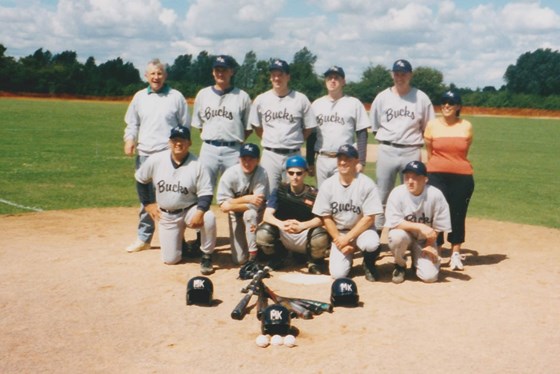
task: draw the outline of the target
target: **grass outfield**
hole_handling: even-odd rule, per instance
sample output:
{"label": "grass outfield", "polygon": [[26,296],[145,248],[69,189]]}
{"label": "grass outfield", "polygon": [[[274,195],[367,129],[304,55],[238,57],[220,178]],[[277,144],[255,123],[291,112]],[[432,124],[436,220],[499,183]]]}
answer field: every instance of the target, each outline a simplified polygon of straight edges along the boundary
{"label": "grass outfield", "polygon": [[[11,99],[1,98],[0,103],[0,115],[2,119],[0,126],[0,214],[22,213],[37,209],[46,210],[137,205],[133,179],[134,159],[124,156],[122,138],[124,126],[123,119],[128,103],[122,102],[71,101],[35,99]],[[560,228],[560,181],[559,176],[560,120],[493,117],[468,117],[474,125],[475,138],[470,154],[475,171],[475,189],[468,216]],[[198,153],[200,142],[198,131],[193,131],[193,152]]]}

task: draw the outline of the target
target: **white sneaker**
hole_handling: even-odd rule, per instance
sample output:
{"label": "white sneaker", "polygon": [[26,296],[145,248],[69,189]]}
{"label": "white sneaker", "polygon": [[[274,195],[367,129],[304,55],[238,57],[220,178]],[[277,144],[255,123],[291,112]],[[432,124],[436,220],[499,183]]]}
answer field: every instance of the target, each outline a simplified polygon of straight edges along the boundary
{"label": "white sneaker", "polygon": [[126,251],[130,253],[137,252],[144,250],[150,249],[151,247],[150,243],[147,243],[137,239],[134,243],[130,244],[126,249]]}
{"label": "white sneaker", "polygon": [[460,254],[459,252],[454,252],[451,257],[450,264],[451,271],[452,270],[463,270],[464,268],[462,261],[463,260],[465,259],[465,256]]}

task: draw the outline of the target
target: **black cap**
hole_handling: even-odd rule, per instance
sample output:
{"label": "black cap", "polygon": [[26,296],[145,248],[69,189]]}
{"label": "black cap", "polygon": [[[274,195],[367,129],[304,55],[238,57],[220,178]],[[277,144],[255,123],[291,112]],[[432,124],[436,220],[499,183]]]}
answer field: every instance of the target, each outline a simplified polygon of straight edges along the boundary
{"label": "black cap", "polygon": [[395,72],[412,72],[412,68],[411,63],[406,60],[402,59],[398,59],[400,60],[395,61],[393,65],[392,71]]}
{"label": "black cap", "polygon": [[343,78],[345,78],[345,74],[344,69],[338,66],[332,66],[324,73],[324,77],[326,77],[331,74],[336,74]]}
{"label": "black cap", "polygon": [[176,126],[171,130],[170,139],[175,138],[183,138],[181,139],[191,140],[190,130],[186,127],[182,126]]}
{"label": "black cap", "polygon": [[456,92],[451,91],[447,91],[442,95],[441,102],[444,103],[450,103],[454,105],[458,104],[460,105],[462,101],[460,95]]}
{"label": "black cap", "polygon": [[255,158],[259,158],[260,156],[260,150],[258,146],[254,144],[250,143],[246,143],[241,146],[239,154],[241,158],[242,157],[247,156]]}
{"label": "black cap", "polygon": [[343,155],[352,158],[359,158],[358,151],[353,145],[347,144],[344,145],[340,146],[337,152],[337,157]]}
{"label": "black cap", "polygon": [[237,63],[234,58],[228,55],[217,55],[213,63],[212,68],[221,67],[235,69],[233,68],[237,67]]}
{"label": "black cap", "polygon": [[269,66],[269,71],[279,70],[287,74],[291,73],[290,72],[290,69],[288,64],[286,61],[278,59],[274,59]]}
{"label": "black cap", "polygon": [[420,161],[413,161],[408,163],[405,167],[403,171],[403,174],[407,172],[412,172],[418,175],[428,176],[427,175],[427,170],[425,164]]}

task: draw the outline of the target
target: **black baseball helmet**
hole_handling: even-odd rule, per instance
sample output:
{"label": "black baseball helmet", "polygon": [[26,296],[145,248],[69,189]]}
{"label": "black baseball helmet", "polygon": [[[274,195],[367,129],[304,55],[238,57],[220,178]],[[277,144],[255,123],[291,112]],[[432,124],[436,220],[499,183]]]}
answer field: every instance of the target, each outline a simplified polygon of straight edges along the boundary
{"label": "black baseball helmet", "polygon": [[210,279],[206,277],[202,276],[195,276],[188,281],[186,295],[186,305],[197,304],[202,304],[211,305],[213,300],[213,285]]}
{"label": "black baseball helmet", "polygon": [[332,284],[331,289],[331,303],[335,306],[357,306],[359,301],[359,296],[357,286],[353,280],[349,278],[340,278],[335,280]]}
{"label": "black baseball helmet", "polygon": [[262,334],[277,335],[287,335],[290,330],[290,324],[291,318],[289,310],[283,306],[279,304],[272,304],[266,308],[263,312],[261,322],[261,328]]}

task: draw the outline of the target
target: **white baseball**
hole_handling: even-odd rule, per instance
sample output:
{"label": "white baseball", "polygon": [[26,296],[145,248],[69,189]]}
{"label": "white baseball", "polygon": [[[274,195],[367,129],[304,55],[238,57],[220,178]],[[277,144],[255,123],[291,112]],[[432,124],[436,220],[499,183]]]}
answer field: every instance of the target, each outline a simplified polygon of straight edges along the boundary
{"label": "white baseball", "polygon": [[283,344],[283,340],[282,336],[278,335],[273,335],[270,341],[271,345],[278,346]]}
{"label": "white baseball", "polygon": [[256,345],[262,348],[264,348],[268,346],[270,342],[268,335],[259,335],[256,339]]}
{"label": "white baseball", "polygon": [[296,343],[296,339],[294,335],[286,335],[283,340],[283,344],[288,347],[294,347]]}

